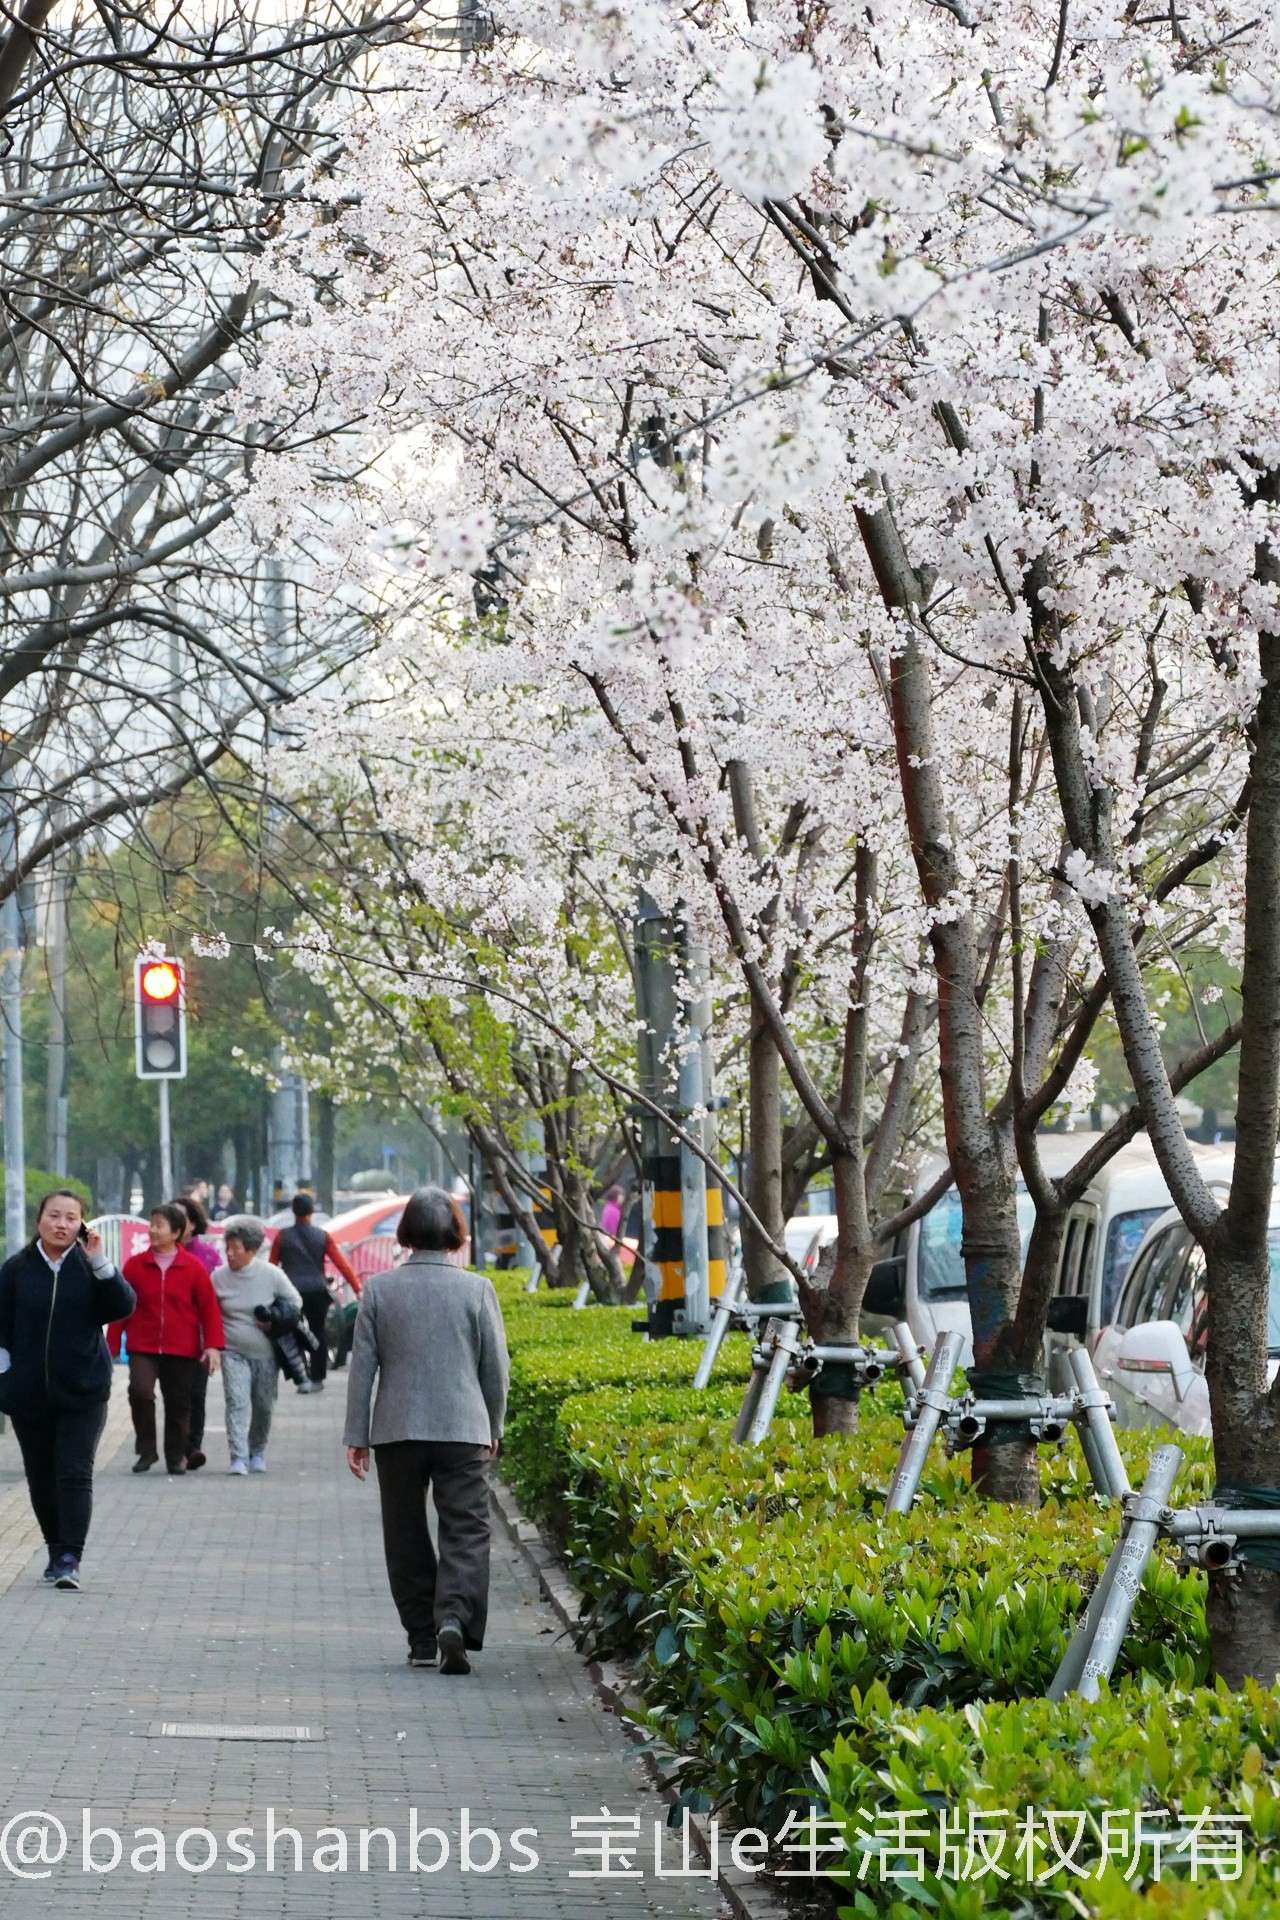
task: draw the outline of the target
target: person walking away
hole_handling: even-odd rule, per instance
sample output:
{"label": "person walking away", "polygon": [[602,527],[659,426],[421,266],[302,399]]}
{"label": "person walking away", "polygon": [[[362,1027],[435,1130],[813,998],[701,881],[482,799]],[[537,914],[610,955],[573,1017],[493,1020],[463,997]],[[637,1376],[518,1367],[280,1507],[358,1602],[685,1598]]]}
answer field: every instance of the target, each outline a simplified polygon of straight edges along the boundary
{"label": "person walking away", "polygon": [[114,1368],[102,1329],[132,1312],[135,1294],[105,1253],[100,1236],[86,1227],[81,1200],[71,1191],[57,1190],[40,1200],[33,1240],[0,1267],[0,1410],[10,1415],[21,1455],[31,1504],[48,1549],[44,1580],[62,1590],[79,1590],[81,1563],[91,1521],[94,1460],[107,1417]]}
{"label": "person walking away", "polygon": [[281,1267],[301,1295],[304,1315],[318,1344],[310,1357],[310,1375],[313,1391],[324,1386],[328,1364],[326,1324],[332,1300],[324,1265],[329,1260],[358,1297],[362,1283],[344,1254],[327,1231],[313,1222],[314,1200],[309,1193],[297,1193],[290,1202],[295,1221],[277,1235],[270,1257],[273,1264]]}
{"label": "person walking away", "polygon": [[149,1226],[150,1248],[126,1261],[123,1275],[136,1292],[137,1304],[125,1327],[129,1357],[129,1397],[136,1437],[135,1473],[145,1472],[158,1461],[155,1399],[158,1386],[164,1405],[163,1453],[168,1474],[186,1473],[193,1382],[199,1370],[216,1371],[225,1336],[217,1296],[200,1259],[180,1245],[188,1217],[178,1205],[168,1202],[151,1211]]}
{"label": "person walking away", "polygon": [[[483,1647],[488,1605],[490,1531],[488,1480],[490,1465],[500,1451],[508,1383],[508,1358],[500,1304],[489,1278],[451,1261],[467,1240],[467,1225],[456,1202],[440,1188],[425,1187],[410,1196],[396,1233],[409,1255],[403,1266],[368,1278],[361,1298],[349,1368],[345,1437],[349,1468],[360,1481],[367,1477],[371,1448],[378,1476],[385,1553],[391,1592],[409,1642],[410,1665],[439,1664],[448,1675],[470,1673],[467,1653]],[[432,1549],[425,1510],[430,1488],[438,1517],[439,1556]]]}
{"label": "person walking away", "polygon": [[[185,1213],[187,1223],[180,1243],[199,1260],[211,1278],[214,1272],[222,1263],[222,1254],[207,1236],[209,1222],[204,1206],[194,1193],[178,1197],[174,1203]],[[203,1449],[209,1374],[202,1366],[193,1376],[188,1442],[187,1471],[197,1471],[206,1464],[206,1455]]]}
{"label": "person walking away", "polygon": [[232,1216],[224,1232],[225,1262],[213,1272],[212,1281],[221,1312],[225,1339],[222,1367],[230,1475],[267,1472],[266,1456],[278,1384],[277,1358],[269,1334],[259,1325],[254,1312],[280,1300],[300,1313],[303,1300],[284,1272],[262,1256],[267,1233],[259,1219]]}

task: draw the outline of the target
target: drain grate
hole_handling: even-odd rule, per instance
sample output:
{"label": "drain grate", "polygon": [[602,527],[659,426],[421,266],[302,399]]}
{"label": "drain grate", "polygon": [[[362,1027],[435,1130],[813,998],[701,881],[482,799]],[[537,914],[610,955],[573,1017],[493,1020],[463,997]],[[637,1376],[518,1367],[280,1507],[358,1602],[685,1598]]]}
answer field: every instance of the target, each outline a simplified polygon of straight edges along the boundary
{"label": "drain grate", "polygon": [[323,1729],[296,1725],[253,1725],[237,1724],[161,1722],[152,1724],[148,1731],[153,1735],[175,1738],[264,1742],[311,1742],[323,1737]]}

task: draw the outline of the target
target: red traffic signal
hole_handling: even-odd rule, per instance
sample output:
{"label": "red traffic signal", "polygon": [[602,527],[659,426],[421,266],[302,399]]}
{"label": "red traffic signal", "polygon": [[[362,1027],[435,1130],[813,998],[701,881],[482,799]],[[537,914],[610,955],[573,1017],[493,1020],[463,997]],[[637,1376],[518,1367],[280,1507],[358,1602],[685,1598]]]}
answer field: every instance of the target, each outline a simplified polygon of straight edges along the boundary
{"label": "red traffic signal", "polygon": [[142,963],[140,979],[140,990],[144,999],[154,1003],[171,1002],[179,996],[181,988],[181,971],[177,963],[166,960]]}
{"label": "red traffic signal", "polygon": [[135,968],[136,1074],[141,1079],[166,1079],[186,1076],[185,986],[183,962],[168,956],[139,956]]}

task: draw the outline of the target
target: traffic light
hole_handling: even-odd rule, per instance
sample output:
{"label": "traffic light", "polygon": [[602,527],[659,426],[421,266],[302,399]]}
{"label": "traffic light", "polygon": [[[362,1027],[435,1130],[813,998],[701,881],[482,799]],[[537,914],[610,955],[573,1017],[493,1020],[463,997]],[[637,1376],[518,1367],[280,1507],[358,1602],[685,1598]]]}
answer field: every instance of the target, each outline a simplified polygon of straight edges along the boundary
{"label": "traffic light", "polygon": [[144,1080],[186,1077],[185,980],[182,961],[165,956],[141,955],[135,963],[136,1075]]}

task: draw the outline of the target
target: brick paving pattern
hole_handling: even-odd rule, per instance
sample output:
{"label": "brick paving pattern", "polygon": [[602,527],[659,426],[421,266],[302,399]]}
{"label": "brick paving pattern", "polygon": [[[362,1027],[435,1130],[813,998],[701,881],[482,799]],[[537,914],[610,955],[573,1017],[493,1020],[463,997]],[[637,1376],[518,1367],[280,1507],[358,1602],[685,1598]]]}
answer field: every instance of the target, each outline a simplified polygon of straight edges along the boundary
{"label": "brick paving pattern", "polygon": [[[620,1726],[606,1714],[518,1554],[495,1521],[492,1605],[487,1646],[469,1679],[410,1669],[384,1578],[375,1486],[352,1481],[340,1456],[343,1375],[311,1399],[282,1388],[267,1476],[228,1478],[219,1384],[210,1391],[207,1468],[186,1479],[133,1475],[123,1378],[119,1374],[98,1473],[95,1520],[80,1595],[48,1591],[10,1432],[0,1442],[0,1856],[42,1871],[11,1821],[30,1809],[54,1814],[70,1831],[68,1855],[43,1881],[23,1881],[0,1860],[0,1908],[8,1920],[109,1920],[116,1912],[153,1920],[264,1920],[276,1914],[308,1920],[516,1920],[712,1919],[725,1910],[708,1880],[654,1877],[651,1834],[666,1816]],[[641,1880],[570,1879],[592,1860],[576,1853],[569,1818],[601,1811],[642,1820]],[[82,1871],[81,1809],[100,1826],[160,1829],[168,1850],[168,1870],[144,1875],[126,1862],[107,1876]],[[195,1722],[322,1728],[313,1745],[159,1737],[159,1724]],[[461,1807],[504,1839],[503,1863],[490,1875],[458,1869]],[[450,1862],[431,1876],[407,1870],[410,1811],[451,1838]],[[212,1871],[195,1875],[174,1864],[174,1844],[183,1828],[209,1828],[220,1850]],[[321,1828],[345,1828],[351,1845],[350,1871],[319,1873],[311,1862]],[[292,1842],[281,1841],[274,1872],[265,1866],[267,1809],[304,1838],[304,1870],[291,1870]],[[386,1841],[372,1842],[370,1871],[358,1872],[358,1828],[387,1827],[396,1837],[400,1871],[386,1871]],[[535,1827],[539,1867],[523,1875],[509,1873],[507,1835]],[[227,1834],[251,1826],[258,1863],[252,1872],[227,1873]],[[203,1861],[208,1842],[190,1840],[189,1859]]]}

